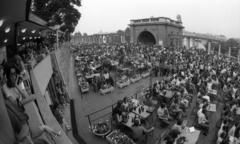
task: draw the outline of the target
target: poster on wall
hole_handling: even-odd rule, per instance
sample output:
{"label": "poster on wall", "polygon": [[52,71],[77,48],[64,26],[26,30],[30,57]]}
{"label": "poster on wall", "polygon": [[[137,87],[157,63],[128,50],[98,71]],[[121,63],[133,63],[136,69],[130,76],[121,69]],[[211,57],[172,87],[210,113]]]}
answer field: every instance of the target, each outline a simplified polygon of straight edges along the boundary
{"label": "poster on wall", "polygon": [[163,46],[163,41],[161,40],[159,40],[159,45]]}

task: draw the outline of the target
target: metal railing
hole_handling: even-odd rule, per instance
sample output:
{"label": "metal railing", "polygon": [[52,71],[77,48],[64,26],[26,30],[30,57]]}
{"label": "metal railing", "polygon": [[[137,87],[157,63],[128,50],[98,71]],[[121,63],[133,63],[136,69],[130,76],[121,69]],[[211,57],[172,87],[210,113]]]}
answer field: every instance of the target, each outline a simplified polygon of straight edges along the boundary
{"label": "metal railing", "polygon": [[[92,122],[93,122],[102,118],[106,116],[111,114],[114,108],[114,105],[117,105],[117,103],[115,103],[111,105],[99,110],[89,114],[84,117],[87,117],[90,125],[91,128],[92,126]],[[148,86],[144,88],[143,88],[138,92],[137,92],[134,94],[129,96],[129,97],[137,99],[142,98],[144,95],[141,94],[143,91],[151,87],[153,85],[149,85],[151,86]],[[110,113],[109,111],[108,113],[96,118],[95,117],[92,121],[91,116],[92,116],[107,109],[110,108],[112,108]],[[138,94],[140,94],[142,95],[138,97]]]}

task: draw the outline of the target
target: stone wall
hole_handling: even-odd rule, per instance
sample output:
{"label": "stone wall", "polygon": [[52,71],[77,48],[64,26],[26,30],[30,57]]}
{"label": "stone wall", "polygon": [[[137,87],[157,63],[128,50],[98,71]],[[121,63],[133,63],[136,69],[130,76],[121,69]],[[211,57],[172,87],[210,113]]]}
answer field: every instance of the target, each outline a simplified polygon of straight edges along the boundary
{"label": "stone wall", "polygon": [[[69,76],[70,60],[71,55],[70,50],[70,44],[68,43],[64,43],[58,51],[56,51],[54,56],[56,60],[59,70],[61,74],[61,76],[64,82],[67,86],[67,90],[70,90],[69,89]],[[69,96],[72,100],[73,99],[73,95],[71,95],[70,96],[69,91],[68,92]]]}
{"label": "stone wall", "polygon": [[[31,118],[29,119],[29,123],[33,130],[34,136],[36,136],[40,134],[38,127],[40,125],[43,123],[51,127],[57,131],[61,131],[61,137],[56,137],[58,138],[53,139],[55,144],[72,144],[72,143],[64,132],[60,126],[58,122],[52,113],[52,112],[46,100],[43,95],[43,87],[45,92],[46,81],[47,82],[49,82],[50,78],[51,73],[52,75],[52,67],[51,60],[49,55],[48,57],[43,60],[36,66],[30,72],[32,82],[36,98],[37,106],[31,104],[31,102],[28,106],[27,104],[25,109],[27,109],[26,111],[28,115],[31,115]],[[43,74],[47,72],[49,74]]]}

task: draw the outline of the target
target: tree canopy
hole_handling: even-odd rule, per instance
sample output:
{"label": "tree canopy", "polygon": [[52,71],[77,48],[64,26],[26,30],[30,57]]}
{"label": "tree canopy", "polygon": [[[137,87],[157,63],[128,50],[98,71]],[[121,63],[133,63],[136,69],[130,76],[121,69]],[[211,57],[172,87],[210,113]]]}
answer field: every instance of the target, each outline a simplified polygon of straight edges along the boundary
{"label": "tree canopy", "polygon": [[124,31],[123,30],[119,30],[118,29],[117,34],[124,34]]}
{"label": "tree canopy", "polygon": [[128,34],[129,36],[130,32],[130,28],[128,26],[125,30],[125,34]]}
{"label": "tree canopy", "polygon": [[88,36],[87,33],[83,33],[83,36]]}
{"label": "tree canopy", "polygon": [[79,31],[75,33],[75,35],[79,35],[82,36],[82,35]]}
{"label": "tree canopy", "polygon": [[81,14],[74,6],[80,7],[81,5],[81,0],[33,0],[32,2],[32,6],[31,8],[32,12],[43,19],[48,22],[52,20],[53,21],[54,21],[60,25],[62,25],[60,28],[60,30],[65,31],[68,29],[70,33],[74,32],[75,28],[76,27],[81,16]]}

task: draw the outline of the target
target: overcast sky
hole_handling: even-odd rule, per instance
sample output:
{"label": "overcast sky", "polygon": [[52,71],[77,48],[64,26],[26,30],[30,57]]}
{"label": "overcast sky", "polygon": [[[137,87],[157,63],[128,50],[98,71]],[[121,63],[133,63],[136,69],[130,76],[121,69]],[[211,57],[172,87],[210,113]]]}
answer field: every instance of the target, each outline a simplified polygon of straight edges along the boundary
{"label": "overcast sky", "polygon": [[155,17],[168,17],[174,20],[176,20],[177,13],[181,15],[183,23],[183,25],[187,31],[202,33],[209,33],[217,35],[223,34],[228,38],[234,37],[235,38],[240,38],[240,0],[82,0],[82,6],[78,8],[82,15],[78,24],[75,31],[79,31],[82,33],[86,33],[89,35],[99,33],[101,29],[104,32],[115,32],[120,29],[125,30],[129,23],[131,19],[137,19]]}

